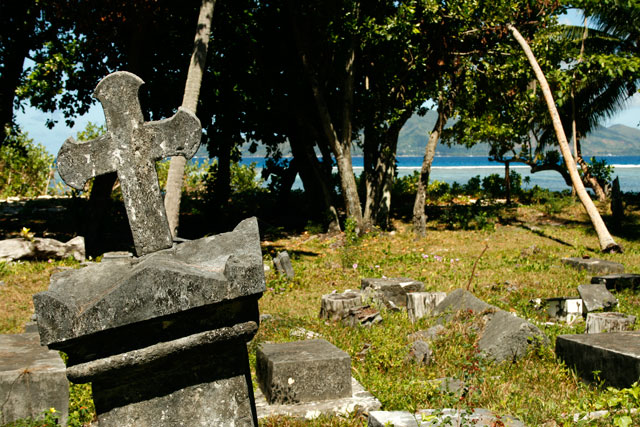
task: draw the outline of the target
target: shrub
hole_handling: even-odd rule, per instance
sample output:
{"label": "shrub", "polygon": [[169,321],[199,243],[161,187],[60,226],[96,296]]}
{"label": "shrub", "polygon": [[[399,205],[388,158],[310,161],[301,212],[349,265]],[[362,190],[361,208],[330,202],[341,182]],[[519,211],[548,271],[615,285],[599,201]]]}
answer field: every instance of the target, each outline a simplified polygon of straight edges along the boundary
{"label": "shrub", "polygon": [[4,198],[12,196],[31,197],[47,194],[50,181],[53,174],[53,158],[42,145],[36,143],[24,133],[8,138],[4,145],[0,146],[0,197]]}

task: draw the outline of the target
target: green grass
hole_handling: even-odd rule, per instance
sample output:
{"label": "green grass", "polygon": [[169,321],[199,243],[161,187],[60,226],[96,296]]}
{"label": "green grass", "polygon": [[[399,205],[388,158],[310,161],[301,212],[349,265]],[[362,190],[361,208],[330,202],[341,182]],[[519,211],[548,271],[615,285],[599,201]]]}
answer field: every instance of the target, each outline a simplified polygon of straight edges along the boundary
{"label": "green grass", "polygon": [[[639,220],[635,210],[614,238],[626,249],[622,255],[599,254],[597,240],[581,207],[575,203],[563,202],[560,210],[537,206],[494,209],[486,219],[491,225],[475,230],[453,227],[436,219],[430,221],[426,237],[415,236],[406,223],[394,222],[395,232],[374,232],[357,239],[351,233],[331,235],[303,233],[261,242],[266,261],[285,248],[292,257],[296,278],[290,281],[280,277],[272,270],[266,273],[267,290],[260,301],[260,312],[273,315],[273,319],[262,323],[257,335],[249,345],[251,364],[255,367],[255,349],[263,341],[285,342],[297,339],[289,333],[299,326],[316,332],[352,356],[352,375],[380,400],[384,410],[413,410],[425,408],[487,408],[499,414],[516,416],[529,425],[574,425],[571,414],[606,408],[623,411],[614,418],[591,421],[592,425],[625,424],[624,407],[640,405],[632,390],[618,391],[584,383],[555,358],[553,349],[557,335],[583,332],[585,324],[540,326],[550,339],[550,346],[534,348],[529,354],[515,362],[491,363],[478,356],[476,319],[459,315],[446,326],[445,333],[432,343],[434,363],[427,366],[405,361],[408,351],[407,334],[434,325],[433,319],[425,318],[412,325],[404,312],[382,312],[384,322],[371,328],[352,328],[318,319],[322,294],[358,288],[363,277],[406,277],[423,281],[427,291],[450,291],[468,286],[478,297],[501,308],[541,323],[548,320],[544,312],[537,310],[529,303],[529,299],[577,295],[577,286],[590,281],[588,273],[563,266],[561,257],[587,255],[624,263],[627,272],[640,272],[640,246],[636,239]],[[47,288],[48,278],[56,264],[33,262],[0,266],[0,279],[8,284],[0,293],[0,333],[17,333],[31,314],[31,294]],[[263,426],[366,426],[366,416],[356,413],[342,417],[326,417],[313,421],[276,417],[261,421]],[[74,387],[72,391],[72,414],[79,420],[91,419],[93,409],[88,398],[89,389]],[[468,391],[462,396],[438,391],[431,379],[453,377],[464,380]],[[640,296],[632,291],[618,293],[620,311],[640,316]],[[365,355],[358,355],[366,345],[371,349]],[[637,414],[631,421],[640,423]]]}

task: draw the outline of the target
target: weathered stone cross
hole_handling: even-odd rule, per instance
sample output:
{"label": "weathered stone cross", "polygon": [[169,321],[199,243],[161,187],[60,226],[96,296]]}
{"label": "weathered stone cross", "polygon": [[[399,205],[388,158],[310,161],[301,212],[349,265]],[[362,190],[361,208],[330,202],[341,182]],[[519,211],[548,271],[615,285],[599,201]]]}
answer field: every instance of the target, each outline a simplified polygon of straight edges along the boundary
{"label": "weathered stone cross", "polygon": [[137,254],[139,256],[172,246],[172,238],[159,186],[155,165],[156,161],[166,157],[181,155],[188,159],[194,155],[198,148],[201,136],[201,125],[197,117],[189,111],[180,108],[174,116],[168,119],[145,123],[138,98],[138,89],[144,82],[134,74],[127,72],[115,72],[104,78],[96,87],[95,95],[102,105],[105,113],[107,130],[106,134],[88,142],[78,143],[71,137],[64,142],[58,154],[58,171],[62,179],[73,188],[82,189],[90,178],[110,172],[117,172]]}

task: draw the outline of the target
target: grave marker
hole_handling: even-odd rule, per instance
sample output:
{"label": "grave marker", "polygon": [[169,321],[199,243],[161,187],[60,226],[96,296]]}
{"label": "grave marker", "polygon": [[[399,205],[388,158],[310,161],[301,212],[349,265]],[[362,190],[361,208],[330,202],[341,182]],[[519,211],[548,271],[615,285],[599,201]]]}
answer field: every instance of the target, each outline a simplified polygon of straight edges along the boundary
{"label": "grave marker", "polygon": [[258,300],[266,289],[257,218],[245,219],[231,232],[173,245],[155,173],[155,160],[165,156],[192,155],[199,142],[200,126],[196,116],[182,110],[168,120],[144,123],[136,94],[143,81],[132,74],[120,72],[106,77],[97,87],[96,94],[104,106],[108,134],[82,145],[68,140],[61,150],[58,161],[62,178],[78,189],[90,177],[114,170],[119,174],[138,258],[125,253],[108,255],[104,262],[92,264],[78,270],[67,270],[52,276],[49,289],[34,296],[41,342],[53,349],[65,351],[68,356],[66,372],[68,378],[77,383],[92,382],[93,398],[101,427],[210,425],[257,426],[257,416],[251,381],[246,343],[254,337],[259,325]]}
{"label": "grave marker", "polygon": [[121,71],[108,75],[96,86],[95,95],[103,106],[107,129],[106,134],[90,141],[78,143],[72,138],[66,139],[58,154],[58,171],[63,180],[72,187],[81,190],[89,179],[110,172],[117,172],[136,250],[139,256],[172,246],[172,239],[157,178],[155,162],[163,158],[180,155],[190,159],[195,154],[200,143],[201,133],[200,121],[194,114],[181,108],[172,118],[145,123],[138,97],[138,89],[144,82],[134,74]]}

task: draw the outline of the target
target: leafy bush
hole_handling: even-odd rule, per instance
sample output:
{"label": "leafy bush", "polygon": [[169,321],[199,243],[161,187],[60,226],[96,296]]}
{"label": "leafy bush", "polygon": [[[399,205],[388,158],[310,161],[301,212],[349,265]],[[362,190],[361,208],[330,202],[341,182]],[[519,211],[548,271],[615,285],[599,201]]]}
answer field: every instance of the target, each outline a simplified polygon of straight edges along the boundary
{"label": "leafy bush", "polygon": [[606,159],[598,160],[594,157],[590,158],[589,168],[588,168],[591,175],[597,180],[599,184],[605,188],[610,186],[612,181],[612,176],[614,171],[614,167],[608,164]]}
{"label": "leafy bush", "polygon": [[42,145],[36,143],[24,133],[9,138],[0,148],[0,197],[4,198],[12,196],[31,197],[47,194],[52,172],[54,158],[46,150]]}
{"label": "leafy bush", "polygon": [[[482,187],[486,196],[490,198],[501,198],[506,196],[506,183],[503,175],[496,174],[492,174],[482,178]],[[522,177],[518,172],[511,170],[509,174],[511,186],[511,196],[520,194],[522,191]]]}

